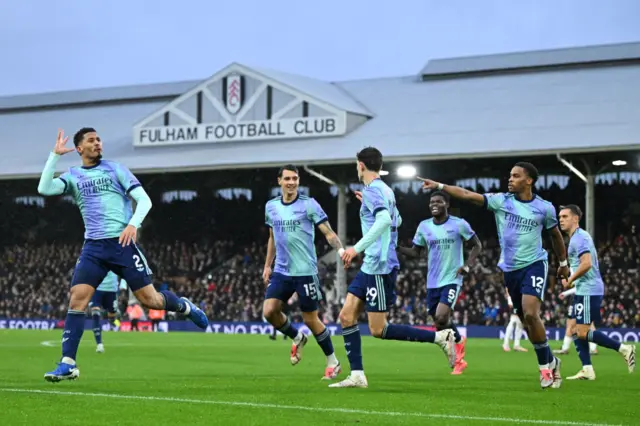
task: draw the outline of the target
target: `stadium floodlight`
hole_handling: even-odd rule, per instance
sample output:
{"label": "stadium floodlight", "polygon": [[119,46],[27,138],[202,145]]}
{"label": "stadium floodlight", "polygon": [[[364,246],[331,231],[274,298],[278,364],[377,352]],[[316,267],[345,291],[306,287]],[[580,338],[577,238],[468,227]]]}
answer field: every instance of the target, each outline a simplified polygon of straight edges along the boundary
{"label": "stadium floodlight", "polygon": [[627,161],[623,160],[614,160],[613,162],[612,160],[612,165],[617,166],[625,166],[627,163]]}
{"label": "stadium floodlight", "polygon": [[398,168],[397,171],[398,176],[402,177],[403,178],[411,178],[415,176],[417,172],[416,168],[414,166],[408,165],[403,165]]}
{"label": "stadium floodlight", "polygon": [[380,173],[381,176],[385,176],[389,175],[389,172],[385,170],[381,170]]}

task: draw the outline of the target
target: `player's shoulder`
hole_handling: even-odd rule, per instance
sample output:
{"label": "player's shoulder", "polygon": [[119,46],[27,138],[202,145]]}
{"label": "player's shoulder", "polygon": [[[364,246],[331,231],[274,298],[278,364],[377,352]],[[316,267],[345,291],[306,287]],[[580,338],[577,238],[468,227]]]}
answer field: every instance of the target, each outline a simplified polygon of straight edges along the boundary
{"label": "player's shoulder", "polygon": [[100,162],[99,167],[106,169],[109,169],[113,170],[124,167],[122,164],[115,161],[102,159]]}
{"label": "player's shoulder", "polygon": [[545,207],[546,208],[550,208],[555,209],[555,208],[552,202],[546,200],[540,196],[536,194],[534,194],[534,198],[535,202]]}
{"label": "player's shoulder", "polygon": [[593,240],[589,232],[581,228],[578,228],[576,231],[576,236],[580,239],[586,240],[592,242]]}
{"label": "player's shoulder", "polygon": [[281,202],[282,200],[282,196],[277,196],[267,201],[266,204],[267,206],[272,204],[274,203]]}
{"label": "player's shoulder", "polygon": [[418,225],[418,230],[428,229],[434,226],[434,220],[433,218],[429,218],[421,221]]}
{"label": "player's shoulder", "polygon": [[467,220],[461,217],[456,216],[452,215],[449,215],[449,221],[453,224],[457,226],[464,225],[470,225]]}

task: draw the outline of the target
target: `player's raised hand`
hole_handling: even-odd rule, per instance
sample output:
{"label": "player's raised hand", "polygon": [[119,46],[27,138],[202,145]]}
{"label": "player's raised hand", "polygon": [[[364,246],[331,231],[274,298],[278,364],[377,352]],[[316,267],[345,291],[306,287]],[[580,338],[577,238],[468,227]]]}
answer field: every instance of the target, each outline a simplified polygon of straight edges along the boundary
{"label": "player's raised hand", "polygon": [[75,150],[74,148],[67,147],[65,146],[68,140],[68,137],[64,137],[64,131],[61,129],[59,129],[57,138],[55,146],[53,151],[55,154],[62,155],[66,154]]}
{"label": "player's raised hand", "polygon": [[417,176],[416,178],[421,181],[422,181],[423,185],[422,189],[429,190],[434,190],[438,188],[440,184],[440,183],[435,181]]}
{"label": "player's raised hand", "polygon": [[268,285],[270,281],[270,277],[272,273],[272,268],[269,266],[265,266],[263,270],[262,277],[263,281],[265,285]]}
{"label": "player's raised hand", "polygon": [[344,264],[344,268],[346,269],[350,266],[353,259],[357,257],[357,253],[354,247],[349,247],[342,253],[341,258]]}
{"label": "player's raised hand", "polygon": [[124,247],[129,246],[133,241],[134,245],[136,243],[137,233],[137,229],[132,225],[128,225],[123,231],[120,235],[119,239],[119,243]]}
{"label": "player's raised hand", "polygon": [[354,194],[359,201],[362,202],[363,198],[362,197],[362,192],[360,191],[354,191],[353,190]]}

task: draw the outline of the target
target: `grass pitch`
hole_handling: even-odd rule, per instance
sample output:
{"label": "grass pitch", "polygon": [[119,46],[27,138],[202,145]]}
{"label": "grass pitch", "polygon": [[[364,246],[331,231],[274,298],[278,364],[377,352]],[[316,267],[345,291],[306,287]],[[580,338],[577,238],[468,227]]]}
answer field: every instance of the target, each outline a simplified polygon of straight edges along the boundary
{"label": "grass pitch", "polygon": [[[321,378],[325,363],[324,356],[313,338],[306,347],[303,361],[294,367],[289,364],[290,341],[272,341],[262,335],[231,335],[196,333],[103,333],[106,353],[97,355],[91,331],[85,332],[78,356],[81,377],[76,382],[46,383],[43,374],[53,369],[60,356],[61,331],[0,330],[0,425],[218,425],[341,425],[345,424],[404,425],[431,423],[455,425],[536,424],[560,425],[615,424],[640,424],[640,376],[629,374],[621,355],[602,348],[593,360],[597,381],[564,381],[561,390],[540,390],[535,354],[528,343],[529,353],[504,353],[498,340],[470,339],[467,346],[468,368],[462,376],[452,376],[442,353],[437,346],[417,343],[380,341],[363,336],[364,365],[369,382],[369,389],[330,389]],[[574,349],[563,358],[563,377],[575,374],[581,367]],[[333,336],[334,345],[345,370],[340,378],[347,377],[348,365],[341,336]]]}

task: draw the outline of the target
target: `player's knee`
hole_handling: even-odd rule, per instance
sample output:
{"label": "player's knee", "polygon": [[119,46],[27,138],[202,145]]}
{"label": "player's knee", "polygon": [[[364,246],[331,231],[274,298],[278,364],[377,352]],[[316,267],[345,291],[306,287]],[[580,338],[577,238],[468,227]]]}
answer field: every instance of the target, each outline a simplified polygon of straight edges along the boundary
{"label": "player's knee", "polygon": [[524,313],[523,318],[525,323],[527,324],[531,324],[538,320],[539,316],[537,311],[533,309],[524,309]]}
{"label": "player's knee", "polygon": [[375,338],[379,338],[378,339],[382,338],[383,334],[384,327],[377,326],[373,326],[370,324],[369,323],[369,327],[371,335]]}
{"label": "player's knee", "polygon": [[71,287],[69,303],[69,309],[74,310],[86,310],[93,295],[94,289],[89,285],[85,284],[76,285]]}
{"label": "player's knee", "polygon": [[436,314],[435,319],[435,325],[437,330],[442,330],[446,329],[449,325],[449,316],[445,314],[441,314],[441,315]]}
{"label": "player's knee", "polygon": [[342,328],[354,326],[357,322],[357,319],[355,314],[348,312],[343,309],[340,313],[339,316],[340,323],[342,327]]}
{"label": "player's knee", "polygon": [[581,327],[577,326],[576,325],[574,334],[580,339],[585,340],[587,339],[589,328],[587,327]]}
{"label": "player's knee", "polygon": [[100,308],[92,308],[91,310],[91,314],[95,316],[99,316],[101,315],[101,311]]}
{"label": "player's knee", "polygon": [[280,314],[280,310],[278,307],[271,304],[266,304],[263,308],[263,314],[267,321],[272,322],[276,320],[279,316]]}

